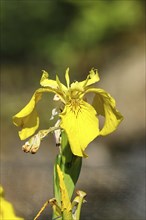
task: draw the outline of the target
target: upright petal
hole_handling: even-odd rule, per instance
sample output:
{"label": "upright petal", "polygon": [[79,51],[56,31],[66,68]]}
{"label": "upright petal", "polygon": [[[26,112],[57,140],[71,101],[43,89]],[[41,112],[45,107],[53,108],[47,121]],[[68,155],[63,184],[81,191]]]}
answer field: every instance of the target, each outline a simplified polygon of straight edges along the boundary
{"label": "upright petal", "polygon": [[101,115],[105,117],[105,120],[104,125],[100,132],[100,135],[104,136],[114,131],[123,119],[123,117],[120,112],[116,109],[116,103],[113,97],[110,96],[107,92],[102,89],[92,88],[91,88],[86,91],[88,92],[92,92],[96,93],[93,102],[93,106],[96,110],[98,115]]}
{"label": "upright petal", "polygon": [[64,93],[67,89],[67,87],[63,84],[61,82],[58,76],[56,74],[56,81],[58,85],[58,90],[59,88],[61,92]]}
{"label": "upright petal", "polygon": [[56,76],[56,80],[53,80],[49,79],[49,74],[45,71],[43,69],[43,73],[40,81],[40,85],[43,87],[48,87],[46,88],[52,89],[59,93],[60,95],[60,91],[62,94],[64,89],[65,91],[67,88],[66,86],[61,83],[58,77],[59,76]]}
{"label": "upright petal", "polygon": [[41,86],[55,89],[58,89],[58,85],[56,81],[57,80],[53,80],[49,79],[49,74],[45,71],[43,69],[43,73],[41,78],[40,83]]}
{"label": "upright petal", "polygon": [[18,113],[14,116],[13,117],[13,122],[16,126],[21,127],[22,130],[20,131],[19,132],[20,139],[23,140],[29,137],[34,134],[34,133],[37,129],[39,125],[39,118],[36,111],[35,107],[38,101],[41,99],[43,91],[44,92],[52,92],[52,90],[41,88],[37,90],[36,90],[28,104]]}
{"label": "upright petal", "polygon": [[79,82],[80,86],[84,88],[93,84],[99,81],[100,79],[98,73],[98,71],[93,69],[91,69],[88,76],[87,75],[87,79],[81,82]]}
{"label": "upright petal", "polygon": [[61,120],[62,118],[60,126],[66,131],[73,154],[81,157],[86,156],[84,152],[84,151],[87,146],[93,139],[99,135],[98,120],[96,116],[96,112],[94,108],[89,104],[83,101],[81,101],[80,105],[75,109],[77,110],[73,110],[71,105],[66,105],[64,111],[60,114]]}
{"label": "upright petal", "polygon": [[67,68],[65,75],[66,83],[68,88],[69,88],[70,82],[69,72],[69,68]]}
{"label": "upright petal", "polygon": [[98,73],[98,71],[93,69],[91,69],[89,73],[89,78],[86,85],[87,86],[91,85],[99,81],[100,79]]}

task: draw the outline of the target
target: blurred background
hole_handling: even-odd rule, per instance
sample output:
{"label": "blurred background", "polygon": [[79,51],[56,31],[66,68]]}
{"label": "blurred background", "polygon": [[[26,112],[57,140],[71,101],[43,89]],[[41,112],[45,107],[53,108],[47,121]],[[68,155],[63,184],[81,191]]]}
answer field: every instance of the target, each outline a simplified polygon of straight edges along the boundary
{"label": "blurred background", "polygon": [[[100,137],[93,141],[87,149],[89,159],[84,159],[81,175],[76,188],[87,192],[87,202],[83,206],[81,219],[88,220],[145,220],[145,114],[144,110],[145,86],[145,47],[144,43],[145,37],[145,1],[137,0],[124,1],[118,0],[95,0],[91,1],[83,0],[77,1],[69,0],[51,1],[44,0],[16,1],[1,0],[1,14],[0,18],[1,32],[1,152],[1,183],[5,190],[6,198],[13,203],[17,214],[27,220],[32,220],[45,201],[53,197],[52,184],[53,164],[58,150],[55,146],[55,142],[51,134],[46,138],[37,154],[33,155],[22,153],[21,146],[25,143],[19,140],[17,129],[12,123],[12,116],[27,104],[33,93],[39,86],[42,69],[50,72],[50,77],[55,79],[56,72],[63,82],[66,68],[70,67],[71,80],[84,80],[92,66],[98,69],[101,80],[97,86],[108,91],[117,100],[117,107],[124,116],[124,120],[116,132],[106,137]],[[52,96],[46,94],[38,106],[38,110],[41,117],[41,127],[47,129],[51,110],[53,107]],[[39,220],[51,218],[51,209],[47,208]]]}

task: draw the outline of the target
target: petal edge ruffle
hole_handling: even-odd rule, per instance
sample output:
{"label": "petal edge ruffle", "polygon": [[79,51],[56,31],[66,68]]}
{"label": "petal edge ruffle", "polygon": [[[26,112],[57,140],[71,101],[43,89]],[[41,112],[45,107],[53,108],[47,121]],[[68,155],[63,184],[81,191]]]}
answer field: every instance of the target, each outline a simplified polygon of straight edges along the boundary
{"label": "petal edge ruffle", "polygon": [[123,117],[120,112],[116,109],[116,103],[113,97],[108,93],[105,90],[97,88],[90,88],[85,92],[94,92],[95,94],[95,98],[94,96],[93,102],[92,104],[95,109],[96,110],[98,115],[101,115],[105,117],[105,121],[103,127],[100,131],[100,135],[104,136],[109,134],[113,132],[113,131],[117,129],[118,125],[120,124],[123,119]]}

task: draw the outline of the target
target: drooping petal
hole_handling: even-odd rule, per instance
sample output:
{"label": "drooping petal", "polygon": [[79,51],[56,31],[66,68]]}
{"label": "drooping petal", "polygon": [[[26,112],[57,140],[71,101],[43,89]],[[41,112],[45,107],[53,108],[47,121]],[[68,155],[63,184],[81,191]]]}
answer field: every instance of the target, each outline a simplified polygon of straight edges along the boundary
{"label": "drooping petal", "polygon": [[100,135],[104,136],[108,134],[109,134],[114,131],[123,119],[123,117],[120,112],[116,109],[116,104],[114,98],[109,95],[105,90],[96,88],[91,88],[86,91],[88,92],[92,92],[96,93],[93,102],[93,106],[96,110],[98,115],[101,115],[105,117],[105,121],[103,127],[100,132]]}
{"label": "drooping petal", "polygon": [[16,126],[21,127],[22,130],[20,131],[19,132],[20,139],[23,140],[29,137],[34,134],[34,133],[37,129],[39,125],[39,118],[37,114],[36,107],[35,109],[37,102],[41,99],[43,91],[44,92],[53,92],[53,90],[41,88],[37,90],[36,90],[28,104],[18,113],[14,116],[13,117],[13,122]]}
{"label": "drooping petal", "polygon": [[96,112],[94,108],[89,104],[85,102],[82,100],[79,106],[74,110],[71,105],[66,105],[64,111],[60,114],[61,120],[62,118],[60,126],[66,131],[73,154],[79,156],[83,157],[85,155],[84,151],[87,146],[93,139],[99,135],[98,119],[96,116]]}

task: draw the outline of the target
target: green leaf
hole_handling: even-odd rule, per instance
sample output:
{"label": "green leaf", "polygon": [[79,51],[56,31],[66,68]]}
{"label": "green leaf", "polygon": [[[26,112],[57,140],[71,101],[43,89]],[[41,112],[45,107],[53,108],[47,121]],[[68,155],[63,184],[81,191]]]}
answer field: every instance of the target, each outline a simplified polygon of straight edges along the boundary
{"label": "green leaf", "polygon": [[70,199],[71,199],[76,184],[79,176],[82,164],[82,157],[75,156],[72,152],[70,147],[66,133],[63,130],[62,134],[61,148],[62,152],[61,169],[64,174],[64,179],[68,192]]}
{"label": "green leaf", "polygon": [[[60,167],[61,163],[61,155],[59,155],[61,154],[57,155],[56,160],[54,166],[54,174],[53,178],[54,188],[54,196],[57,201],[58,205],[61,206],[61,197],[59,183],[59,178],[57,172],[57,165],[59,165]],[[52,219],[56,218],[58,216],[57,213],[56,214],[54,210],[53,212],[53,217]],[[62,220],[62,218],[58,219],[61,220]]]}
{"label": "green leaf", "polygon": [[[79,176],[82,164],[82,157],[75,156],[72,152],[70,147],[66,133],[63,131],[61,135],[61,149],[59,155],[57,155],[54,167],[54,195],[56,199],[59,206],[61,206],[61,196],[59,183],[59,179],[57,171],[57,165],[59,165],[64,177],[64,181],[68,194],[70,200],[71,200],[75,187],[76,184]],[[57,215],[54,211],[53,216],[53,218],[57,217]],[[61,218],[58,220],[62,220],[62,216]]]}

